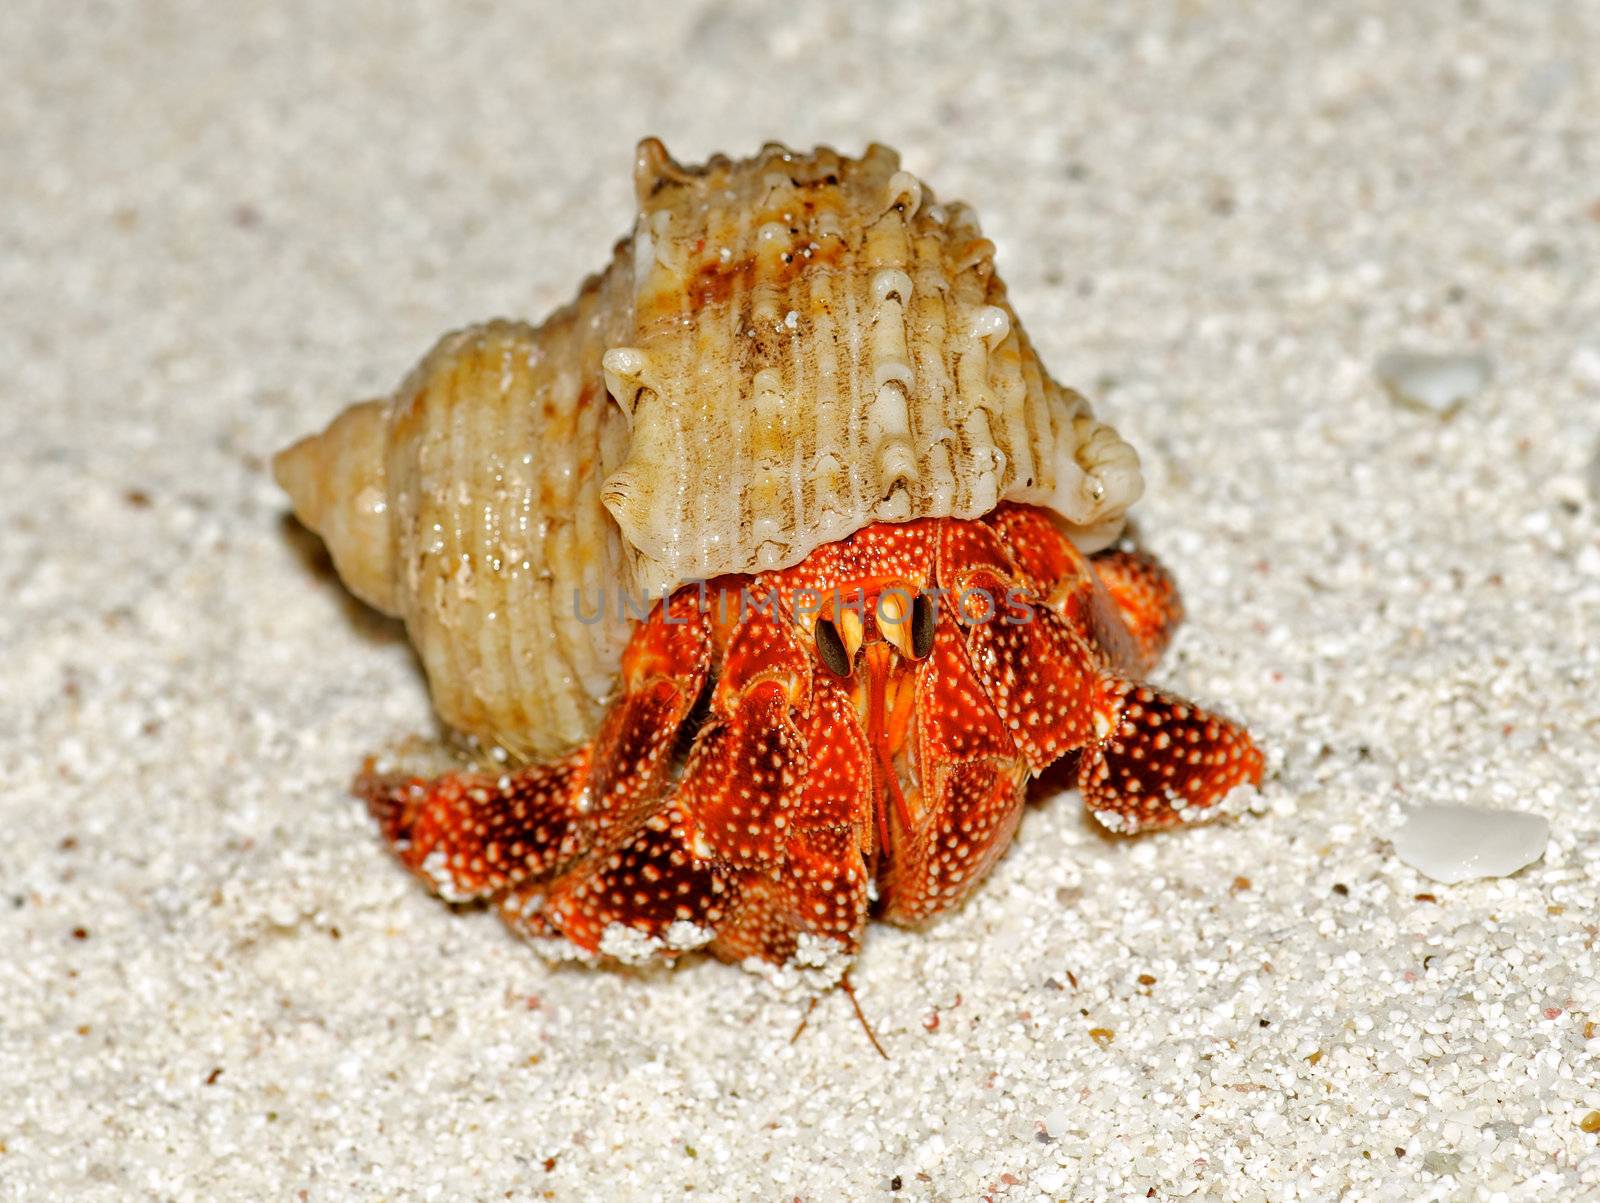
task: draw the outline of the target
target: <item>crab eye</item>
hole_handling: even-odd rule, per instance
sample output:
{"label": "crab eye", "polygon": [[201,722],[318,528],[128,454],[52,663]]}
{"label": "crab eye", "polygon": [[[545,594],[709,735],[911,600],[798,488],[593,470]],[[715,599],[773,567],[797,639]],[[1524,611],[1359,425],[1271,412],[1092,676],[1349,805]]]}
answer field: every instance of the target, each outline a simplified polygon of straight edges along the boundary
{"label": "crab eye", "polygon": [[911,639],[914,659],[921,660],[931,653],[934,641],[936,616],[932,598],[927,593],[920,593],[914,598],[911,619]]}
{"label": "crab eye", "polygon": [[851,674],[851,657],[836,626],[829,620],[820,618],[815,622],[814,637],[818,658],[833,675],[843,678]]}

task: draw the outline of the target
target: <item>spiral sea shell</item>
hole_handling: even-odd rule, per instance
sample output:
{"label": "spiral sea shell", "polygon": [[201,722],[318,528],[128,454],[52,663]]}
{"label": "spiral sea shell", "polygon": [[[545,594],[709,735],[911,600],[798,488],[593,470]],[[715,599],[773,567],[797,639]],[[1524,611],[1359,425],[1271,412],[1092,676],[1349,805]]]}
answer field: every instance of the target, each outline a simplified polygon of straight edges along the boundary
{"label": "spiral sea shell", "polygon": [[556,755],[593,733],[635,610],[690,580],[786,566],[870,523],[936,516],[978,517],[1006,499],[1050,507],[1086,551],[1111,541],[1142,486],[1134,451],[1043,370],[994,273],[993,250],[965,205],[941,204],[879,144],[856,160],[823,148],[804,155],[770,144],[753,158],[683,168],[653,139],[637,155],[638,220],[609,267],[540,327],[498,321],[446,336],[389,399],[362,403],[279,455],[274,469],[302,521],[323,536],[342,578],[360,598],[407,621],[442,719],[523,759]]}

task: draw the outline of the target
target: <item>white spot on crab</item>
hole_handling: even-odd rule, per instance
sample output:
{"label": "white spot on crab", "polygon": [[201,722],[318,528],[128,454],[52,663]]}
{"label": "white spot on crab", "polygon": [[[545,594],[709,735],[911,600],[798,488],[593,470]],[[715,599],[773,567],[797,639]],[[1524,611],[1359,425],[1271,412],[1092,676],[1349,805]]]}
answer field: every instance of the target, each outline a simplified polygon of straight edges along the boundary
{"label": "white spot on crab", "polygon": [[473,900],[473,895],[459,891],[449,871],[449,858],[443,850],[436,848],[426,856],[419,867],[422,874],[429,880],[438,896],[446,902],[455,903],[467,902]]}

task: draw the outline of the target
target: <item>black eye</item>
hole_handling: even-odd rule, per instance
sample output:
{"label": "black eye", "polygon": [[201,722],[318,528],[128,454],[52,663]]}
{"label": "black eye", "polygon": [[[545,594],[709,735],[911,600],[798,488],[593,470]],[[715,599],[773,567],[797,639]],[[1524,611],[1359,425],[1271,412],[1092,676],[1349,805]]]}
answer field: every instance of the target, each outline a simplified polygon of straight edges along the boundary
{"label": "black eye", "polygon": [[831,621],[824,619],[818,619],[815,624],[814,635],[816,650],[819,658],[832,674],[841,678],[851,676],[851,659],[837,629]]}
{"label": "black eye", "polygon": [[932,598],[927,593],[919,593],[914,600],[911,619],[911,634],[914,659],[920,660],[930,654],[934,643],[936,614]]}

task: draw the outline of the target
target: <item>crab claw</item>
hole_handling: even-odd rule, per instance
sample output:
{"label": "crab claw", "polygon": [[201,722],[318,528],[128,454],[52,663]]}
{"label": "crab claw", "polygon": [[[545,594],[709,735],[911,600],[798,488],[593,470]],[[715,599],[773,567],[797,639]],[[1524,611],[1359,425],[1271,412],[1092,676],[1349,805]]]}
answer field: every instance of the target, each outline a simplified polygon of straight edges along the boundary
{"label": "crab claw", "polygon": [[725,667],[711,701],[711,716],[697,738],[676,797],[683,811],[686,842],[698,862],[715,872],[725,891],[727,912],[712,951],[730,960],[753,956],[778,964],[789,960],[807,936],[847,955],[855,950],[867,908],[868,876],[862,853],[863,833],[869,830],[867,747],[846,690],[829,675],[813,674],[788,624],[757,608],[743,618],[729,643]]}
{"label": "crab claw", "polygon": [[729,715],[712,720],[699,736],[687,768],[681,797],[690,822],[690,846],[697,858],[747,868],[776,866],[781,860],[804,763],[805,746],[789,714],[788,696],[780,684],[764,679],[751,687]]}
{"label": "crab claw", "polygon": [[952,622],[937,626],[932,649],[924,663],[917,684],[916,755],[920,787],[909,794],[909,822],[891,815],[890,856],[881,889],[883,916],[893,922],[918,923],[956,904],[970,892],[1005,848],[1020,816],[1027,766],[1003,720],[992,705],[983,703],[984,691],[965,650],[962,629]]}

